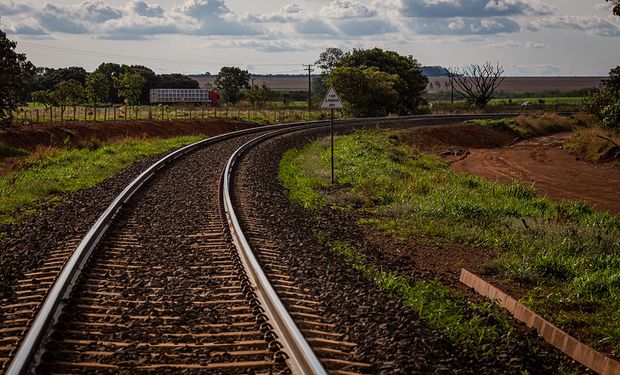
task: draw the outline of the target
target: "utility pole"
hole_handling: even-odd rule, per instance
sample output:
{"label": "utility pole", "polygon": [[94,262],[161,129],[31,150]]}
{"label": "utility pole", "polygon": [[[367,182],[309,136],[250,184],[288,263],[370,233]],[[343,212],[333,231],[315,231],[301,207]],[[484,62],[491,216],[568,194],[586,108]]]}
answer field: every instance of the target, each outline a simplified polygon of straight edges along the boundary
{"label": "utility pole", "polygon": [[304,66],[304,70],[308,69],[308,112],[310,113],[312,109],[312,93],[311,88],[312,90],[311,81],[311,73],[315,70],[311,67],[315,64],[310,64],[306,65],[302,65]]}

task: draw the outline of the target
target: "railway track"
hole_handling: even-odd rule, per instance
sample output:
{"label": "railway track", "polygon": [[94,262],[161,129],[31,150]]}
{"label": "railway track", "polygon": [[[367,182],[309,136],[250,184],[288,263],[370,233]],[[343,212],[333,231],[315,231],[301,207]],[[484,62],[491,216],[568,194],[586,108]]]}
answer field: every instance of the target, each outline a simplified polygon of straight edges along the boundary
{"label": "railway track", "polygon": [[[282,133],[327,125],[321,122],[273,131],[243,131],[211,139],[179,150],[152,166],[127,187],[80,242],[79,238],[69,239],[37,269],[19,280],[12,303],[3,302],[0,329],[0,362],[3,372],[14,374],[36,371],[65,373],[137,371],[210,371],[218,373],[361,373],[370,365],[355,360],[355,343],[349,342],[322,314],[321,302],[309,291],[299,287],[287,272],[269,235],[262,232],[260,220],[250,221],[242,231],[229,191],[232,171],[238,157],[255,144]],[[367,120],[358,123],[375,126],[379,120]]]}

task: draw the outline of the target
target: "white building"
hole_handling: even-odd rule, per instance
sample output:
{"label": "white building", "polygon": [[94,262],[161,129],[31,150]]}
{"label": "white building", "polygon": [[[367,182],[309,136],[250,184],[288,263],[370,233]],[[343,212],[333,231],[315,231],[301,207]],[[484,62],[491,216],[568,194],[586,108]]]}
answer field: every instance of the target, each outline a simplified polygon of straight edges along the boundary
{"label": "white building", "polygon": [[150,104],[161,103],[209,103],[209,90],[205,89],[150,89]]}

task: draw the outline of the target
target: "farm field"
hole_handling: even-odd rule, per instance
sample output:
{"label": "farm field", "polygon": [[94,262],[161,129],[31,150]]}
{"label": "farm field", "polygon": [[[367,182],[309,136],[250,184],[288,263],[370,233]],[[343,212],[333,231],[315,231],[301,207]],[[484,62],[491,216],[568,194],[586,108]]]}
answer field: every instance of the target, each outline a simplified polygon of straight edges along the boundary
{"label": "farm field", "polygon": [[[606,79],[606,77],[507,77],[503,83],[498,89],[499,92],[512,93],[537,92],[551,91],[555,90],[565,92],[599,87],[602,80]],[[273,77],[262,76],[257,76],[254,82],[255,86],[264,84],[272,89],[282,91],[286,90],[297,91],[304,91],[308,89],[308,81],[307,76]],[[449,91],[449,79],[446,77],[429,77],[429,83],[428,90],[443,91]],[[199,82],[201,87],[208,83],[212,85],[216,77],[208,77],[192,76]],[[434,87],[429,87],[431,83]]]}
{"label": "farm field", "polygon": [[[505,338],[498,338],[487,332],[478,332],[466,318],[480,314],[480,307],[456,308],[463,288],[458,282],[458,274],[462,266],[479,273],[579,339],[616,358],[620,344],[617,308],[618,243],[620,206],[615,198],[620,187],[620,161],[596,165],[579,160],[560,147],[568,135],[562,133],[513,144],[516,134],[471,124],[456,124],[452,126],[425,127],[398,132],[363,132],[336,138],[336,186],[329,187],[328,141],[320,140],[306,147],[289,152],[281,164],[281,177],[293,200],[318,212],[337,207],[328,217],[338,223],[353,222],[345,232],[357,234],[337,241],[329,239],[337,235],[333,230],[319,239],[333,248],[334,252],[348,258],[354,267],[386,289],[403,297],[414,311],[425,311],[422,318],[430,324],[440,324],[447,333],[467,342],[469,335],[489,335],[480,341],[490,345],[506,345]],[[435,314],[443,316],[438,323]],[[437,154],[451,155],[442,159]]]}

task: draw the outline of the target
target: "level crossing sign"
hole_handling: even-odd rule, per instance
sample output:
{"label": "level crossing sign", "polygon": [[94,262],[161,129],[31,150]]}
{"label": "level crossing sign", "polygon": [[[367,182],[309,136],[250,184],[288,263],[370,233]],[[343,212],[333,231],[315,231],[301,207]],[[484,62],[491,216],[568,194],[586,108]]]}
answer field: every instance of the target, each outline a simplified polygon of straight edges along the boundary
{"label": "level crossing sign", "polygon": [[321,109],[342,109],[343,107],[342,103],[338,95],[333,87],[330,87],[321,105]]}

